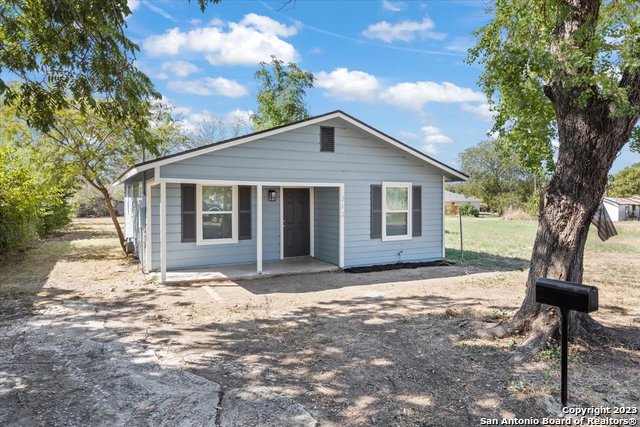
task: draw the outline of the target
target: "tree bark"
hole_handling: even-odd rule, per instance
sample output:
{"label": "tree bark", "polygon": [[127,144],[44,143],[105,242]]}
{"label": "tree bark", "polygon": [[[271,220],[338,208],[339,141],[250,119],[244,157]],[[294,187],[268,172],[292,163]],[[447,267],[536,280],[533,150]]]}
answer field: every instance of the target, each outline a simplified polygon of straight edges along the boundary
{"label": "tree bark", "polygon": [[[595,100],[583,109],[576,109],[568,98],[563,100],[556,96],[556,109],[560,146],[556,169],[542,195],[538,227],[532,254],[524,301],[514,317],[491,330],[490,334],[496,337],[503,337],[516,332],[529,334],[521,349],[522,352],[530,353],[542,348],[551,336],[558,332],[559,322],[559,312],[557,308],[535,303],[535,284],[538,278],[545,277],[581,283],[583,274],[583,256],[591,219],[599,205],[607,184],[608,173],[619,151],[628,140],[638,117],[610,117],[608,104]],[[587,314],[572,312],[569,324],[569,335],[587,342],[592,340],[594,332],[603,331],[603,327]]]}
{"label": "tree bark", "polygon": [[113,207],[111,197],[108,189],[103,186],[99,186],[92,183],[90,183],[100,191],[103,197],[105,204],[115,228],[117,233],[120,245],[124,253],[126,254],[126,247],[124,234],[117,218],[117,215]]}

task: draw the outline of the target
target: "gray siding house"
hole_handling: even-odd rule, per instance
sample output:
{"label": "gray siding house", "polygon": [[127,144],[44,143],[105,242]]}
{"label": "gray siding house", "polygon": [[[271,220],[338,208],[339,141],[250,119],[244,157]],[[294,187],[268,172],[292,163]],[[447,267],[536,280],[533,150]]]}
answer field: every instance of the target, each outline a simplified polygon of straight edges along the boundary
{"label": "gray siding house", "polygon": [[445,181],[463,181],[466,175],[416,150],[341,111],[335,111],[298,122],[201,147],[139,164],[130,168],[118,179],[125,184],[125,232],[146,271],[160,271],[161,281],[165,281],[166,271],[247,263],[254,263],[257,273],[262,272],[263,262],[307,256],[344,268],[388,263],[438,260],[444,258],[443,195]]}

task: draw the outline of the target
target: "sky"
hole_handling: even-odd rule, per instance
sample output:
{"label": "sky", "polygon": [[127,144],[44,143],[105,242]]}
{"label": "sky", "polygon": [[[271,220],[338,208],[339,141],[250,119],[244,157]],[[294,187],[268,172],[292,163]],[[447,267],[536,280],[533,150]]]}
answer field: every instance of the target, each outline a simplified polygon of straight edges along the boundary
{"label": "sky", "polygon": [[[228,0],[209,5],[203,14],[194,0],[128,0],[133,13],[128,19],[126,33],[140,48],[136,65],[151,78],[157,89],[174,109],[185,126],[193,128],[201,121],[212,116],[230,123],[238,119],[247,119],[257,108],[256,96],[260,83],[253,77],[261,61],[269,62],[271,54],[286,62],[293,62],[316,76],[315,87],[308,92],[307,100],[311,116],[341,110],[443,162],[458,168],[457,157],[462,151],[486,139],[491,126],[491,117],[486,98],[477,85],[482,66],[465,63],[467,49],[474,44],[473,30],[488,22],[484,0],[399,1],[391,0],[329,1],[299,0],[288,3],[278,0],[250,1]],[[625,148],[613,165],[612,174],[640,160],[640,156]]]}

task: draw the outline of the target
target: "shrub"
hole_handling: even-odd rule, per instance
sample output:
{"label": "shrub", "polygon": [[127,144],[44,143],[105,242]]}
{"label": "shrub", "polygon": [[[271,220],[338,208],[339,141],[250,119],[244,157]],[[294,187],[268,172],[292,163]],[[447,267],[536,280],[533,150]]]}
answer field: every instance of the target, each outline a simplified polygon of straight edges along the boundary
{"label": "shrub", "polygon": [[468,203],[466,203],[461,206],[460,205],[459,211],[461,215],[468,216],[479,217],[479,210],[474,206]]}
{"label": "shrub", "polygon": [[504,220],[509,220],[522,221],[531,220],[533,217],[526,212],[519,208],[513,207],[507,207],[501,217]]}

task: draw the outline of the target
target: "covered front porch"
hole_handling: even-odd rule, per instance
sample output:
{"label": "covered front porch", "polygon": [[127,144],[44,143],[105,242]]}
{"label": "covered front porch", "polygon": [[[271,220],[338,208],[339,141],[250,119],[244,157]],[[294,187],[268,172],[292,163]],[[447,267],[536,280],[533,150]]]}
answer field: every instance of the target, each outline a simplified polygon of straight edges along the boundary
{"label": "covered front porch", "polygon": [[[328,271],[344,267],[344,183],[260,182],[159,178],[147,184],[147,207],[147,239],[145,264],[162,283],[236,279],[308,272]],[[184,219],[185,209],[179,206],[184,185],[191,185],[197,196],[195,219],[196,238],[187,242],[184,238],[184,228],[179,228]],[[224,205],[229,207],[221,213],[209,207],[205,195],[225,188],[229,196]],[[205,240],[207,235],[216,233],[227,224],[220,220],[212,222],[208,218],[226,216],[228,220],[227,238],[222,241]],[[244,204],[241,194],[245,194]]]}
{"label": "covered front porch", "polygon": [[[167,271],[164,283],[184,283],[234,280],[247,280],[259,278],[298,274],[319,273],[340,270],[337,265],[318,260],[309,256],[310,257],[288,258],[278,261],[269,261],[263,262],[262,271],[258,272],[256,263],[240,264],[216,267],[197,268],[180,270]],[[161,280],[159,271],[150,274]]]}

